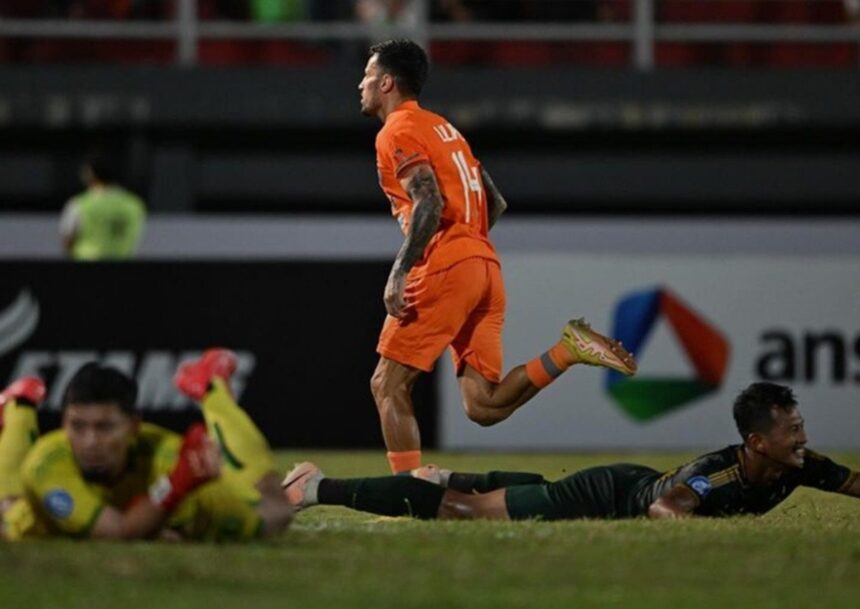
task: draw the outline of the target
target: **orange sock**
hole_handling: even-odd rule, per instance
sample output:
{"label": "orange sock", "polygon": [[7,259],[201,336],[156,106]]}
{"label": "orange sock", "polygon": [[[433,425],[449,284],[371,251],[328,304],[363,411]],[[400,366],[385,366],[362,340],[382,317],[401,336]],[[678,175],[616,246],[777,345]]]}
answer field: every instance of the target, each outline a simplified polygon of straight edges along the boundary
{"label": "orange sock", "polygon": [[392,473],[396,474],[404,472],[408,472],[421,466],[421,450],[413,450],[411,451],[405,451],[395,452],[391,451],[387,452],[387,458],[389,462]]}
{"label": "orange sock", "polygon": [[575,362],[571,356],[569,350],[565,347],[563,343],[559,342],[546,352],[540,356],[528,362],[525,367],[527,376],[532,384],[537,387],[542,389],[551,383]]}

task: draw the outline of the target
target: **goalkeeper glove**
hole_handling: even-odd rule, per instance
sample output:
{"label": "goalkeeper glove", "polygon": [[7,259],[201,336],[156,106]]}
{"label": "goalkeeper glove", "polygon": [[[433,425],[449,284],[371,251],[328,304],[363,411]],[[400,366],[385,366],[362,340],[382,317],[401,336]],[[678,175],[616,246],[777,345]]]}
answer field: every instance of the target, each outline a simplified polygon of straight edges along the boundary
{"label": "goalkeeper glove", "polygon": [[163,476],[150,487],[149,492],[150,500],[166,512],[172,512],[189,493],[201,485],[217,477],[220,470],[220,454],[209,439],[204,424],[196,423],[189,428],[184,437],[176,464],[170,473]]}

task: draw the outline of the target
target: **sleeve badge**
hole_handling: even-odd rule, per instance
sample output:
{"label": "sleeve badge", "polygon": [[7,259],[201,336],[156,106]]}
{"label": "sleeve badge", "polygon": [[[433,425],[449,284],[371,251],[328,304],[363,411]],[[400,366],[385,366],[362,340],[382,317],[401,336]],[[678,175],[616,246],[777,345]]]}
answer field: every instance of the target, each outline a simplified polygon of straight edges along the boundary
{"label": "sleeve badge", "polygon": [[701,498],[706,497],[712,489],[712,485],[708,477],[700,475],[691,478],[686,481],[686,485]]}

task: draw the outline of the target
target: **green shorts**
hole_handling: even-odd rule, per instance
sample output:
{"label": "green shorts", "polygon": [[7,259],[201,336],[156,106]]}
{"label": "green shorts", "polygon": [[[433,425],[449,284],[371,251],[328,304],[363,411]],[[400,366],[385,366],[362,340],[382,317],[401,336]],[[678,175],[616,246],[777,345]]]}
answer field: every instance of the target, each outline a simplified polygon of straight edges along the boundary
{"label": "green shorts", "polygon": [[555,520],[590,518],[601,519],[631,518],[641,515],[645,512],[636,500],[636,491],[644,481],[659,475],[654,469],[634,464],[616,464],[585,469],[558,481],[540,485],[529,485],[511,486],[506,489],[506,506],[511,519],[532,519]]}

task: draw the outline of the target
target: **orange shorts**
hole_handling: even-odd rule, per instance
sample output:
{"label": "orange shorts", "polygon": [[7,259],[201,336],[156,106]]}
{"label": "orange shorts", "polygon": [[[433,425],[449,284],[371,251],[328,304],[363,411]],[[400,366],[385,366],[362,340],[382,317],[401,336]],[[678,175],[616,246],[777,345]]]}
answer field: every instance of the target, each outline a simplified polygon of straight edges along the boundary
{"label": "orange shorts", "polygon": [[406,318],[400,320],[387,315],[377,348],[379,354],[396,362],[429,372],[446,347],[450,346],[455,369],[459,375],[466,363],[492,382],[499,382],[501,377],[502,355],[502,333],[506,300],[500,266],[493,260],[475,257],[465,259],[446,269],[407,283],[405,294],[408,307]]}

